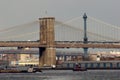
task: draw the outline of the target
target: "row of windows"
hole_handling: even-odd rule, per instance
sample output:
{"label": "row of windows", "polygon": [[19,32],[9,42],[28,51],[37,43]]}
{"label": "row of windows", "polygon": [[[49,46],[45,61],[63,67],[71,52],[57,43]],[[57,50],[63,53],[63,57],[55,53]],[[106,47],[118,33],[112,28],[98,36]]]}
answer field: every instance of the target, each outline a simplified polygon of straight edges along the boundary
{"label": "row of windows", "polygon": [[[77,63],[80,67],[91,68],[120,68],[120,62],[115,63],[113,62],[105,62],[99,63],[100,62],[96,63]],[[75,63],[63,63],[62,65],[63,67],[72,68],[77,64]]]}

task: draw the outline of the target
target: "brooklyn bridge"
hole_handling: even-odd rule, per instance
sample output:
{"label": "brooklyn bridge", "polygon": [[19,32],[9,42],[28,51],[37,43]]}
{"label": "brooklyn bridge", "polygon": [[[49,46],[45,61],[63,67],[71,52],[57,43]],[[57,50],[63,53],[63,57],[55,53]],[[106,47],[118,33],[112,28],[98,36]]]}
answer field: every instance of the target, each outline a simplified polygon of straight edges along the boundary
{"label": "brooklyn bridge", "polygon": [[59,48],[63,49],[68,48],[83,48],[84,52],[84,58],[87,58],[88,50],[90,48],[99,48],[103,49],[103,48],[107,49],[114,48],[120,48],[120,27],[109,24],[94,18],[86,15],[85,13],[84,15],[76,18],[71,19],[67,21],[62,21],[64,22],[55,19],[54,17],[47,17],[39,18],[38,20],[27,23],[21,25],[17,25],[9,28],[0,30],[0,47],[17,47],[18,49],[23,48],[27,48],[25,47],[32,48],[38,48],[39,50],[39,66],[43,66],[45,64],[49,66],[51,65],[55,65],[56,63],[56,49]]}

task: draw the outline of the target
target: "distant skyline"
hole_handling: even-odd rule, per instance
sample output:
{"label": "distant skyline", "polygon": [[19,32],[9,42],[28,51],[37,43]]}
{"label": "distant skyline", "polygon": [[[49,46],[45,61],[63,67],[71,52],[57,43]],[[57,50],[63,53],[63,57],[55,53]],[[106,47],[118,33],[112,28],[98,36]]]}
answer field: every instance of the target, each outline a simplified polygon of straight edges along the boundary
{"label": "distant skyline", "polygon": [[41,17],[48,16],[52,16],[56,18],[56,19],[61,21],[68,20],[72,18],[81,16],[85,13],[90,16],[94,17],[101,20],[114,25],[120,26],[120,9],[119,11],[120,4],[120,0],[0,0],[0,29],[11,27],[13,26],[22,24],[36,20]]}

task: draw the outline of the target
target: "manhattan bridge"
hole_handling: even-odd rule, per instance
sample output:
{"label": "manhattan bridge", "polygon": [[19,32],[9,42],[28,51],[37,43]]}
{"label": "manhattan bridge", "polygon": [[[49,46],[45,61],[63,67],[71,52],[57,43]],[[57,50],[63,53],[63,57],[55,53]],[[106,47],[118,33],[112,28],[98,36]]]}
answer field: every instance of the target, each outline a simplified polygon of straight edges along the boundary
{"label": "manhattan bridge", "polygon": [[[1,29],[0,32],[0,47],[2,48],[7,47],[17,47],[18,49],[23,48],[27,48],[25,47],[32,48],[38,48],[39,50],[39,65],[42,66],[43,64],[52,65],[50,64],[55,64],[55,59],[56,49],[62,49],[60,50],[67,49],[73,49],[71,50],[78,49],[83,49],[84,53],[84,57],[86,58],[88,53],[88,49],[91,48],[98,49],[119,49],[120,47],[120,27],[109,24],[102,21],[86,15],[85,13],[84,15],[76,18],[71,19],[67,21],[59,21],[57,20],[53,17],[48,17],[40,18],[37,20],[24,24],[18,25],[5,29]],[[0,53],[4,52],[6,51],[2,49],[1,48]],[[30,50],[29,53],[31,52]]]}

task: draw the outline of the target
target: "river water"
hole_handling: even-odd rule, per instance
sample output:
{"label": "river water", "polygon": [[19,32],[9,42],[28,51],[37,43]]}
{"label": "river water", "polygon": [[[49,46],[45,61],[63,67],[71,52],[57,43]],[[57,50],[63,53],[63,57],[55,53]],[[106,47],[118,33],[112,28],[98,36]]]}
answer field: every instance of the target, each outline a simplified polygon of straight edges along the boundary
{"label": "river water", "polygon": [[72,70],[43,70],[43,72],[41,73],[0,73],[0,80],[120,80],[120,70],[95,70],[81,71],[83,72],[77,71],[73,72]]}

